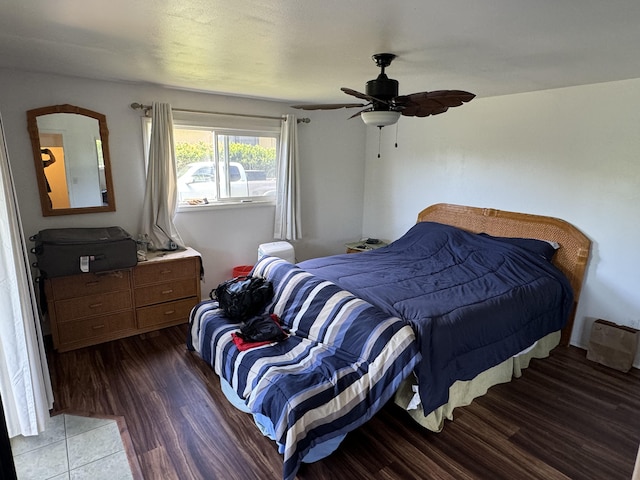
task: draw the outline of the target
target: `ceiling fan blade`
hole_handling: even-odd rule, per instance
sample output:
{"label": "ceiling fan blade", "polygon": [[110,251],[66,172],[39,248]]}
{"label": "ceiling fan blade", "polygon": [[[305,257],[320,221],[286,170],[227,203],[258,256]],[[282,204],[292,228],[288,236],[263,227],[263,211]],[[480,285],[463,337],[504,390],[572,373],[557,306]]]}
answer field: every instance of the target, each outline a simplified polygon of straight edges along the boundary
{"label": "ceiling fan blade", "polygon": [[367,100],[372,103],[375,102],[389,105],[389,102],[385,100],[381,99],[359,92],[355,90],[344,87],[340,90],[347,94],[351,95],[364,100]]}
{"label": "ceiling fan blade", "polygon": [[365,100],[371,100],[371,97],[363,93],[359,92],[355,90],[344,87],[343,88],[342,86],[341,91],[349,95]]}
{"label": "ceiling fan blade", "polygon": [[354,114],[347,119],[352,119],[361,116],[361,114],[365,112],[372,111],[372,108],[369,108],[362,110]]}
{"label": "ceiling fan blade", "polygon": [[430,92],[422,92],[400,96],[394,98],[394,104],[399,107],[403,116],[410,116],[425,117],[430,115],[434,115],[446,112],[451,107],[456,107],[472,100],[476,94],[458,90],[439,90]]}
{"label": "ceiling fan blade", "polygon": [[355,103],[348,103],[350,104],[344,103],[346,104],[319,104],[297,105],[292,105],[291,108],[306,110],[328,110],[344,108],[348,108],[365,107],[367,104]]}

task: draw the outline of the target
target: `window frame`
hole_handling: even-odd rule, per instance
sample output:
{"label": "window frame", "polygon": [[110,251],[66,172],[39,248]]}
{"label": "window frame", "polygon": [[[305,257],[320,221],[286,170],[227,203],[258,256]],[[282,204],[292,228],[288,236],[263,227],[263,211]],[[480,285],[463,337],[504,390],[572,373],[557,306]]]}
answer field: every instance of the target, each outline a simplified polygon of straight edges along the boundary
{"label": "window frame", "polygon": [[[276,147],[276,173],[275,186],[277,190],[278,181],[277,177],[280,151],[280,143],[282,120],[276,119],[256,117],[230,116],[215,114],[191,113],[187,112],[174,112],[173,117],[174,131],[179,128],[211,131],[214,136],[213,142],[214,152],[214,168],[217,173],[220,169],[220,159],[217,138],[222,135],[230,136],[263,137],[274,138]],[[276,194],[267,196],[242,196],[220,198],[221,182],[215,181],[217,199],[206,203],[193,205],[177,200],[177,212],[234,206],[276,205]],[[150,141],[151,123],[151,118],[143,117],[143,131],[145,167],[145,175],[147,171]],[[229,177],[227,174],[227,191],[231,190]]]}

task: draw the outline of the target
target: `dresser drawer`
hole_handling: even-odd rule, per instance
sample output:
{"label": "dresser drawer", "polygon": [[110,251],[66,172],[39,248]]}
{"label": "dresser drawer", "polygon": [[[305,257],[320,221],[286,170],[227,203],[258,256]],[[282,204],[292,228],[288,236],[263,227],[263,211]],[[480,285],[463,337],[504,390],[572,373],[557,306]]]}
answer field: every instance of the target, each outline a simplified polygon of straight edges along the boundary
{"label": "dresser drawer", "polygon": [[90,316],[103,315],[121,310],[132,309],[132,302],[130,289],[124,291],[112,292],[81,297],[55,302],[55,308],[56,316],[59,323],[66,322],[81,318]]}
{"label": "dresser drawer", "polygon": [[103,339],[107,340],[113,337],[118,337],[120,333],[135,330],[135,324],[133,310],[123,312],[69,322],[66,322],[58,324],[58,330],[59,340],[62,345],[71,343],[88,341],[88,343],[94,343],[90,340]]}
{"label": "dresser drawer", "polygon": [[197,279],[192,277],[165,283],[145,286],[136,288],[134,294],[136,307],[150,305],[184,298],[196,295],[197,289]]}
{"label": "dresser drawer", "polygon": [[130,289],[130,270],[120,270],[118,271],[97,274],[91,273],[48,279],[54,299],[59,300],[74,298],[82,296]]}
{"label": "dresser drawer", "polygon": [[195,297],[185,299],[152,306],[138,308],[136,311],[137,325],[138,329],[144,329],[150,327],[172,324],[187,323],[191,309],[200,301]]}
{"label": "dresser drawer", "polygon": [[164,261],[144,263],[139,263],[134,272],[134,286],[138,286],[155,283],[170,281],[181,278],[193,278],[199,276],[197,258],[193,257],[168,261]]}
{"label": "dresser drawer", "polygon": [[46,279],[43,285],[46,298],[54,348],[59,351],[67,351],[188,322],[190,310],[200,301],[201,258],[199,253],[188,247],[184,250],[173,252],[152,252],[148,260],[130,268],[107,272],[74,274],[69,276]]}

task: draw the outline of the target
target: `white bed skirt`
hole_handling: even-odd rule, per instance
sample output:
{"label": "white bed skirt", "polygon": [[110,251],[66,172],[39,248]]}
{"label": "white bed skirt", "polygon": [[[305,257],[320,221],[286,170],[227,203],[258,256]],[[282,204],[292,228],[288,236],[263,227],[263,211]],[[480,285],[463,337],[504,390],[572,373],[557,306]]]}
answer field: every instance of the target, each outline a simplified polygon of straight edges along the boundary
{"label": "white bed skirt", "polygon": [[561,332],[557,331],[550,334],[539,340],[534,346],[511,358],[479,374],[473,379],[469,381],[457,381],[449,388],[449,402],[443,405],[426,416],[423,414],[422,405],[418,403],[417,408],[407,410],[414,396],[412,386],[417,384],[415,376],[410,376],[402,383],[394,397],[394,401],[397,405],[406,410],[414,420],[424,427],[434,432],[440,432],[443,428],[445,419],[453,420],[453,410],[458,407],[469,405],[476,398],[486,394],[489,388],[498,384],[510,382],[514,377],[519,378],[522,374],[522,370],[528,368],[531,358],[546,358],[549,354],[560,342]]}

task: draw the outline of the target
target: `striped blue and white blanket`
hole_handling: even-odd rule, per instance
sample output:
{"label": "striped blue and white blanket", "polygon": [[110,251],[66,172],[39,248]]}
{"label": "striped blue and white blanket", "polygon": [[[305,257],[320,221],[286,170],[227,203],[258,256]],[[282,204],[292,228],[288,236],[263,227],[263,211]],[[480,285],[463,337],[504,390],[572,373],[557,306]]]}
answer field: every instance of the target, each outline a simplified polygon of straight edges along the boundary
{"label": "striped blue and white blanket", "polygon": [[215,302],[204,302],[195,307],[191,313],[188,346],[197,352],[233,390],[256,419],[276,442],[284,456],[283,479],[293,480],[302,460],[315,447],[333,441],[366,422],[391,398],[404,378],[410,374],[420,359],[413,330],[400,319],[392,317],[334,284],[319,278],[281,259],[265,256],[254,268],[252,275],[266,277],[274,286],[274,298],[267,311],[279,316],[283,325],[290,330],[290,337],[284,341],[240,352],[233,343],[231,334],[241,327],[225,318]]}

